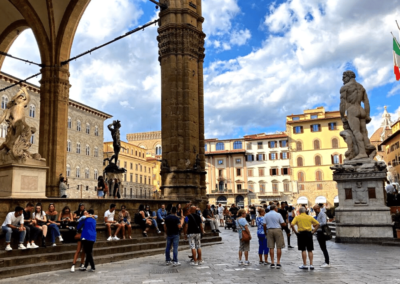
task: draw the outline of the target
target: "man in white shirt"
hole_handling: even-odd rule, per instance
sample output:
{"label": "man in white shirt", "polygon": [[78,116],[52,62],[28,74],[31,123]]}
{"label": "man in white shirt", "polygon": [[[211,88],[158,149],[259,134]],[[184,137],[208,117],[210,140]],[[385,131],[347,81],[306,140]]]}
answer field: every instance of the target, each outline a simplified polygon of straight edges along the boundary
{"label": "man in white shirt", "polygon": [[[279,269],[282,267],[280,263],[281,256],[282,252],[281,249],[285,247],[284,237],[282,231],[282,227],[287,226],[281,214],[277,212],[278,210],[277,205],[270,205],[270,212],[264,216],[264,232],[267,237],[267,243],[270,250],[271,264],[271,268],[275,268],[274,257],[274,253],[275,245],[276,243],[277,255],[277,261],[276,268]],[[268,229],[268,234],[267,232]]]}
{"label": "man in white shirt", "polygon": [[[117,236],[121,228],[121,223],[120,225],[117,221],[116,222],[114,217],[115,215],[115,209],[116,205],[115,204],[111,204],[110,207],[110,209],[105,212],[104,219],[105,224],[107,228],[109,237],[108,237],[107,241],[115,240],[119,240],[119,238]],[[112,226],[117,229],[116,230],[113,238],[113,235],[112,237],[111,227]]]}
{"label": "man in white shirt", "polygon": [[395,195],[394,195],[396,191],[394,186],[393,185],[389,183],[390,184],[386,185],[385,189],[387,193],[387,206],[392,206],[393,204],[394,199]]}
{"label": "man in white shirt", "polygon": [[12,251],[10,244],[11,239],[12,235],[13,232],[18,234],[19,236],[19,244],[18,249],[25,250],[26,248],[23,244],[25,238],[26,232],[24,225],[23,207],[17,206],[14,212],[9,212],[7,215],[5,220],[2,225],[2,229],[6,234],[6,246],[5,250],[8,251]]}
{"label": "man in white shirt", "polygon": [[224,208],[220,202],[217,209],[218,210],[218,214],[220,222],[220,227],[223,227],[224,225],[224,218],[223,214]]}

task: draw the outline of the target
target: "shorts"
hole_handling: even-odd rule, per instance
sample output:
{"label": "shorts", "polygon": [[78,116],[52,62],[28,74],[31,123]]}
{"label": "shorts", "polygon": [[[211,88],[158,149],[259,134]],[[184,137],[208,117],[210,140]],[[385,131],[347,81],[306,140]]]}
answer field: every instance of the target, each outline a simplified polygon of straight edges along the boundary
{"label": "shorts", "polygon": [[289,230],[288,226],[284,226],[283,228],[282,226],[282,231],[285,231],[287,233],[285,234],[290,234],[290,228]]}
{"label": "shorts", "polygon": [[97,194],[98,197],[104,197],[104,191],[100,190],[102,191],[98,191]]}
{"label": "shorts", "polygon": [[201,247],[201,234],[189,234],[188,237],[189,245],[191,249],[200,249]]}
{"label": "shorts", "polygon": [[298,240],[298,250],[301,251],[313,251],[314,249],[314,247],[312,233],[308,231],[303,231],[305,232],[299,232],[298,236],[297,234]]}
{"label": "shorts", "polygon": [[219,218],[220,220],[224,219],[224,215],[223,214],[219,214]]}
{"label": "shorts", "polygon": [[255,220],[256,218],[256,214],[251,214],[251,220]]}
{"label": "shorts", "polygon": [[250,242],[245,242],[241,240],[240,239],[239,251],[243,251],[242,252],[246,251],[250,251]]}
{"label": "shorts", "polygon": [[267,236],[267,240],[268,248],[270,249],[274,249],[276,244],[276,248],[279,249],[284,248],[285,246],[285,244],[283,234],[281,229],[268,229]]}

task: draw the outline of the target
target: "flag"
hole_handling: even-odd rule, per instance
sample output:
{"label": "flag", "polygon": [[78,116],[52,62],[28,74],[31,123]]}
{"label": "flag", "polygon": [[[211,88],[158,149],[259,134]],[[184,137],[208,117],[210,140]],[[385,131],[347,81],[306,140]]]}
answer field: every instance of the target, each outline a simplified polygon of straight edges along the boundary
{"label": "flag", "polygon": [[400,72],[399,68],[400,64],[400,49],[396,39],[394,37],[393,39],[393,51],[394,69],[394,73],[396,77],[396,80],[399,81],[400,79]]}

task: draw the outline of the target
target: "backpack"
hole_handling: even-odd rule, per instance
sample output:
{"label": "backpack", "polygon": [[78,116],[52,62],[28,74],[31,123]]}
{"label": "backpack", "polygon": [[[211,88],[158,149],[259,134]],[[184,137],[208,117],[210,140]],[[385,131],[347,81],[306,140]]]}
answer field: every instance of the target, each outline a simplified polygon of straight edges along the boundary
{"label": "backpack", "polygon": [[140,224],[141,223],[143,218],[141,214],[138,212],[139,213],[135,213],[134,217],[134,221],[136,224]]}

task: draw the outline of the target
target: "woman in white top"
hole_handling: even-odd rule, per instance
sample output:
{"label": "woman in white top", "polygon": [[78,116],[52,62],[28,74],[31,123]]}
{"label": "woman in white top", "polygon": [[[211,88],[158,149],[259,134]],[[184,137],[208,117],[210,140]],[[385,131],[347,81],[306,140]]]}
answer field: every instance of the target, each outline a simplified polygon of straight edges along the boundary
{"label": "woman in white top", "polygon": [[41,230],[42,230],[43,235],[42,238],[42,246],[45,247],[46,247],[45,238],[46,240],[47,233],[47,229],[48,229],[46,224],[47,220],[46,213],[42,210],[42,206],[39,202],[37,205],[36,203],[35,211],[33,214],[33,218],[32,222],[35,226]]}

